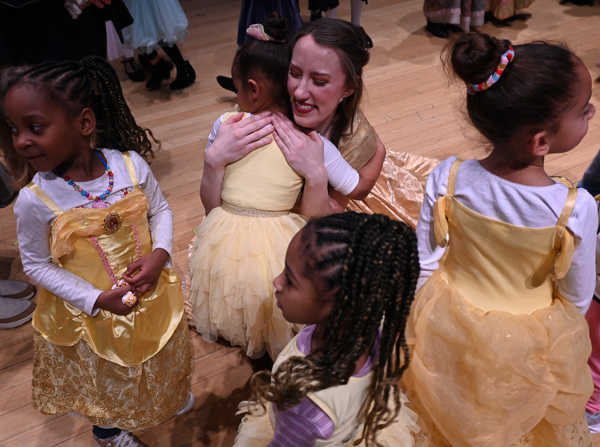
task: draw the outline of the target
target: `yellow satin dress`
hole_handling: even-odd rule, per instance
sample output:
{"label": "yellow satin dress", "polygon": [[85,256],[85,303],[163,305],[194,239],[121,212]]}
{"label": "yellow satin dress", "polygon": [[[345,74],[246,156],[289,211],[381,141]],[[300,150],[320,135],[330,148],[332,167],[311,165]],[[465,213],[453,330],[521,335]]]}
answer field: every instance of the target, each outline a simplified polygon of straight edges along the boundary
{"label": "yellow satin dress", "polygon": [[594,389],[587,361],[591,350],[587,324],[574,305],[559,294],[555,280],[567,274],[574,250],[574,237],[566,226],[577,197],[577,189],[570,188],[564,208],[556,226],[545,228],[525,228],[497,221],[478,214],[458,202],[454,196],[454,185],[460,162],[456,161],[450,171],[447,195],[439,199],[434,206],[434,229],[438,245],[447,247],[437,270],[417,293],[411,310],[406,333],[412,359],[403,380],[410,391],[409,399],[434,447],[501,447],[508,446],[555,447],[592,446],[584,413],[586,403]]}
{"label": "yellow satin dress", "polygon": [[195,241],[191,249],[188,270],[190,278],[190,299],[193,311],[193,321],[198,332],[209,342],[215,342],[220,336],[235,346],[241,346],[250,358],[259,358],[267,351],[273,360],[293,337],[292,324],[286,321],[276,303],[273,279],[283,271],[287,248],[292,238],[305,224],[304,217],[290,212],[303,185],[303,179],[287,163],[277,144],[273,141],[268,145],[256,150],[237,162],[227,166],[221,194],[222,205],[212,210],[197,228]]}
{"label": "yellow satin dress", "polygon": [[[393,219],[405,222],[415,229],[424,197],[424,190],[427,178],[430,172],[439,164],[439,160],[404,152],[387,149],[386,157],[378,180],[369,194],[364,200],[351,200],[346,209],[371,214],[375,213],[384,214]],[[358,109],[354,118],[353,128],[341,137],[338,147],[343,157],[354,169],[359,170],[370,160],[375,153],[379,140],[375,131],[366,118],[362,110]]]}
{"label": "yellow satin dress", "polygon": [[[34,330],[33,406],[44,414],[54,414],[72,411],[86,416],[89,422],[98,425],[107,425],[129,430],[139,430],[153,427],[166,420],[183,407],[187,402],[192,361],[187,326],[183,313],[183,302],[179,277],[173,269],[164,268],[155,288],[140,297],[140,304],[127,315],[121,316],[102,310],[93,318],[44,289],[40,289],[39,300],[32,322]],[[109,290],[113,285],[107,264],[116,279],[120,279],[130,263],[152,251],[152,243],[147,215],[148,201],[138,184],[137,176],[129,153],[122,153],[135,190],[106,209],[74,208],[64,212],[34,183],[27,185],[56,216],[51,228],[50,249],[53,258],[60,266],[85,279],[101,290]]]}

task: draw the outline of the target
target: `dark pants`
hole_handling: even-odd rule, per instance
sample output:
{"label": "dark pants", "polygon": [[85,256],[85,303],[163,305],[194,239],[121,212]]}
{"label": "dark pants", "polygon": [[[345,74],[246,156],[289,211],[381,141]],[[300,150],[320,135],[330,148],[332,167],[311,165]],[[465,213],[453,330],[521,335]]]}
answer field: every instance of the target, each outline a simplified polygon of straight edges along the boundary
{"label": "dark pants", "polygon": [[586,190],[594,197],[600,194],[600,152],[598,152],[593,160],[586,170],[584,174],[582,179],[579,184],[578,187]]}

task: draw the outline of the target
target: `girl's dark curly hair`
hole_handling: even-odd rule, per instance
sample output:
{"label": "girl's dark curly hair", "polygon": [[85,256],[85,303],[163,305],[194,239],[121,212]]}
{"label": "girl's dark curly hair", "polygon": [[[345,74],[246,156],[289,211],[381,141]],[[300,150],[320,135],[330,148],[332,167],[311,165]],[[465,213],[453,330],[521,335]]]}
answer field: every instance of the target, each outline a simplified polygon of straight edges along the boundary
{"label": "girl's dark curly hair", "polygon": [[[97,121],[94,145],[96,147],[138,152],[148,163],[154,159],[154,153],[149,137],[160,147],[160,141],[156,140],[149,129],[138,126],[125,100],[118,77],[113,67],[103,58],[96,56],[88,56],[79,61],[50,61],[31,66],[7,68],[0,78],[0,104],[4,103],[4,98],[11,88],[18,86],[27,86],[36,90],[48,100],[59,107],[69,116],[76,116],[85,108],[90,108],[95,114]],[[25,186],[31,179],[35,172],[23,157],[14,148],[9,130],[4,122],[0,124],[0,144],[5,160],[15,179],[15,186],[20,187]]]}
{"label": "girl's dark curly hair", "polygon": [[320,287],[320,293],[333,293],[336,303],[325,325],[323,346],[305,357],[293,357],[282,363],[275,373],[262,372],[254,375],[252,381],[254,393],[253,400],[261,403],[272,402],[281,410],[298,405],[309,393],[346,383],[355,371],[357,360],[371,348],[381,327],[381,335],[378,358],[373,370],[368,396],[363,405],[361,415],[365,423],[361,438],[369,445],[377,444],[376,438],[379,431],[393,422],[400,410],[400,392],[398,381],[409,364],[409,354],[404,333],[419,273],[419,266],[416,237],[412,229],[405,224],[382,215],[347,212],[310,221],[300,234],[306,261],[304,274]]}

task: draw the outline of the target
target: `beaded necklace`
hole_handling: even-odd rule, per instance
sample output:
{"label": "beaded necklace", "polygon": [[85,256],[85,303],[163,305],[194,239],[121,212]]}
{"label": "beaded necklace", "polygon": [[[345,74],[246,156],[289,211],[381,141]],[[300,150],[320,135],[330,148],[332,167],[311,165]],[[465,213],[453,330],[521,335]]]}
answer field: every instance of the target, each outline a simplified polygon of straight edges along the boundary
{"label": "beaded necklace", "polygon": [[61,176],[64,180],[78,192],[83,196],[93,201],[99,202],[104,200],[112,191],[114,183],[114,175],[112,171],[100,155],[98,151],[94,151],[98,156],[104,166],[106,171],[108,175],[109,181],[108,188],[101,194],[97,196],[94,196],[90,194],[74,182],[70,177],[62,175]]}

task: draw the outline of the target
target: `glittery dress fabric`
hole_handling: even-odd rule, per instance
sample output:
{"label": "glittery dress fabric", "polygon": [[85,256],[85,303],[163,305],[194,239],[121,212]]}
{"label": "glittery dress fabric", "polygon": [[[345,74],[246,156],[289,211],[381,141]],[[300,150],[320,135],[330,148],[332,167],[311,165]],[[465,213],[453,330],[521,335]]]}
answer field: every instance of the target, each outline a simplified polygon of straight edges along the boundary
{"label": "glittery dress fabric", "polygon": [[205,340],[214,342],[221,337],[242,348],[249,357],[256,358],[268,352],[273,360],[294,336],[293,325],[285,320],[276,303],[273,279],[283,271],[286,251],[291,239],[305,224],[305,218],[290,212],[303,185],[303,180],[287,163],[281,151],[273,140],[269,145],[254,151],[239,161],[226,167],[221,195],[224,204],[212,210],[204,219],[197,229],[188,264],[189,292],[195,327]]}
{"label": "glittery dress fabric", "polygon": [[409,399],[434,447],[487,447],[508,446],[563,447],[592,446],[583,411],[593,388],[587,360],[591,351],[589,332],[584,318],[573,305],[558,293],[554,279],[563,277],[569,269],[574,248],[574,240],[566,225],[576,198],[576,189],[571,189],[561,217],[554,228],[524,228],[491,219],[473,212],[453,197],[454,174],[451,170],[447,195],[439,199],[434,206],[434,229],[438,245],[448,244],[437,270],[417,293],[411,311],[406,333],[412,359],[403,380],[411,393]]}
{"label": "glittery dress fabric", "polygon": [[[42,288],[32,322],[34,329],[34,356],[32,393],[33,407],[48,415],[72,411],[85,415],[90,423],[135,430],[150,428],[168,419],[186,404],[192,363],[186,320],[183,316],[183,304],[180,281],[174,270],[165,267],[154,289],[140,296],[140,304],[129,314],[121,316],[102,310],[93,318]],[[85,279],[101,290],[108,290],[114,285],[104,263],[110,266],[115,277],[120,278],[130,263],[138,258],[138,253],[145,255],[151,252],[152,244],[147,216],[148,202],[144,193],[137,187],[134,191],[107,208],[74,208],[59,215],[52,224],[50,247],[53,258],[60,266]],[[111,213],[118,213],[121,219],[121,227],[111,235],[104,232],[104,220]],[[51,209],[58,208],[48,197],[36,191],[37,196]]]}
{"label": "glittery dress fabric", "polygon": [[[428,174],[439,164],[439,160],[396,150],[388,148],[386,157],[379,178],[368,196],[363,200],[351,200],[346,209],[369,214],[378,213],[386,215],[393,219],[403,221],[415,229],[424,197],[424,189]],[[379,140],[375,131],[360,109],[356,113],[354,121],[353,132],[342,136],[339,143],[338,147],[344,158],[352,167],[358,170],[364,166],[374,155]]]}

